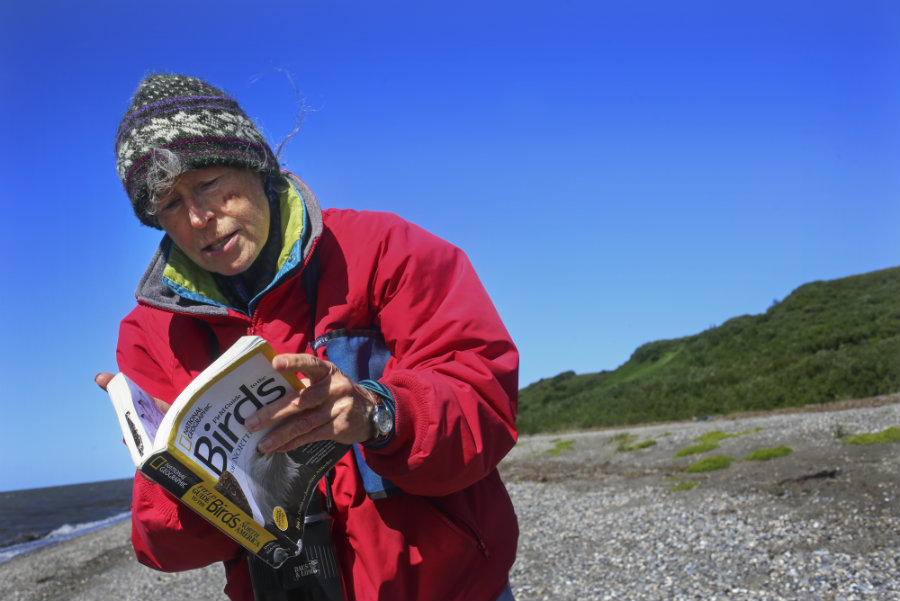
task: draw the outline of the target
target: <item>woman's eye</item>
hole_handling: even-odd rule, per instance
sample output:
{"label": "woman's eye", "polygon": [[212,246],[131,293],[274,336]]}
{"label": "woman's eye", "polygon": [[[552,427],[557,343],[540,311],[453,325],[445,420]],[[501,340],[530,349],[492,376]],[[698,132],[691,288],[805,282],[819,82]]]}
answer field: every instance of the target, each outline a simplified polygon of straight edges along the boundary
{"label": "woman's eye", "polygon": [[174,197],[169,199],[164,200],[162,204],[162,211],[170,211],[177,207],[181,201],[181,197]]}
{"label": "woman's eye", "polygon": [[214,186],[215,183],[217,183],[219,178],[217,177],[202,183],[201,185],[204,189],[208,189]]}

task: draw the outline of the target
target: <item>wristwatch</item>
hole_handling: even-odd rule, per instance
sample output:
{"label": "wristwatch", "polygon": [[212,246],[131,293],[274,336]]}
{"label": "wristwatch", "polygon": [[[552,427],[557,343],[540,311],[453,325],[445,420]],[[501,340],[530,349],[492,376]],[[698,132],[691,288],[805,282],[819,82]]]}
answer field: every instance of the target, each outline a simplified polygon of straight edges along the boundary
{"label": "wristwatch", "polygon": [[370,418],[375,430],[375,436],[370,442],[376,443],[384,440],[390,435],[393,430],[394,424],[394,420],[392,412],[387,408],[383,402],[379,399],[374,412]]}

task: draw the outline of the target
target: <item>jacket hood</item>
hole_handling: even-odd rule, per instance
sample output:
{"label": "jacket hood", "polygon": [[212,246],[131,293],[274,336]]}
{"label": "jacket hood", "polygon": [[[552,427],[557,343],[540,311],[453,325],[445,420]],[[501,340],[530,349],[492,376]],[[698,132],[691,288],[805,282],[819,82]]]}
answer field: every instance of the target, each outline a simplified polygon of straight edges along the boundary
{"label": "jacket hood", "polygon": [[[164,236],[139,283],[135,293],[138,302],[172,312],[206,315],[225,315],[237,309],[230,307],[226,297],[219,288],[212,274],[193,263],[167,236]],[[274,279],[258,294],[257,298],[299,269],[304,265],[322,231],[322,216],[321,209],[314,195],[302,180],[285,171],[283,175],[289,186],[279,196],[282,237],[282,246]],[[254,304],[251,300],[251,311]]]}

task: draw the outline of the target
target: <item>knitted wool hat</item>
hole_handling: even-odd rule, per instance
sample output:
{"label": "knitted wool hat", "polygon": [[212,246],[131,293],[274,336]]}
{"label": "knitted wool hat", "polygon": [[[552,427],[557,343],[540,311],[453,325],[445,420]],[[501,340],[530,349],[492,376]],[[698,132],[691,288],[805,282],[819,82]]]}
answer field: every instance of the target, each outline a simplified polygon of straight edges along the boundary
{"label": "knitted wool hat", "polygon": [[246,168],[265,173],[278,173],[278,163],[272,151],[255,125],[240,108],[236,101],[220,90],[198,79],[186,76],[162,74],[149,76],[140,83],[129,108],[121,122],[116,137],[117,170],[137,216],[146,225],[160,229],[160,224],[150,209],[150,194],[147,186],[148,178],[156,177],[158,149],[168,149],[180,158],[182,171],[220,165]]}

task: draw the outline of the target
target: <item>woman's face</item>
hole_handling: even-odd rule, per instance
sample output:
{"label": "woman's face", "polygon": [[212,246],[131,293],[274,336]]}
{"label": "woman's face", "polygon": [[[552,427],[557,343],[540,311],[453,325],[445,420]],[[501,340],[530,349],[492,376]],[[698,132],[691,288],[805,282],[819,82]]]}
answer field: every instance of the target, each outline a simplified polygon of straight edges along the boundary
{"label": "woman's face", "polygon": [[186,172],[179,176],[170,190],[158,199],[156,214],[160,224],[176,245],[195,263],[208,271],[230,276],[245,272],[260,254],[268,238],[270,221],[269,206],[260,174],[249,170],[230,167],[209,167]]}

